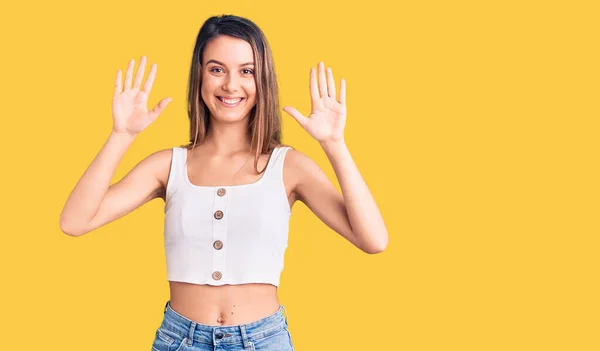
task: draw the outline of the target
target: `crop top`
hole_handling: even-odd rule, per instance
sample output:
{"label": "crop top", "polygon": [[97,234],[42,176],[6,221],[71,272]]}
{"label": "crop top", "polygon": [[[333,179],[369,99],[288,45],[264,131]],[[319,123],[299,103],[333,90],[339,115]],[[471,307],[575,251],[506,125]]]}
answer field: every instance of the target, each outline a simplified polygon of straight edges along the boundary
{"label": "crop top", "polygon": [[279,146],[274,149],[261,178],[253,183],[240,185],[201,186],[191,183],[187,171],[187,149],[180,147],[174,147],[166,190],[166,200],[164,210],[164,243],[168,280],[200,284],[216,285],[254,283],[266,283],[278,286],[281,272],[284,266],[284,256],[288,243],[288,233],[291,211],[283,181],[283,165],[288,146]]}

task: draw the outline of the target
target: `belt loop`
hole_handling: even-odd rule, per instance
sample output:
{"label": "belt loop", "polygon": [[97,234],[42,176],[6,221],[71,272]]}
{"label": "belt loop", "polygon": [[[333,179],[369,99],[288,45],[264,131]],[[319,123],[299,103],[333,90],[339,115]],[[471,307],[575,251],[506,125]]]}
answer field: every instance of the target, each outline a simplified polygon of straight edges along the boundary
{"label": "belt loop", "polygon": [[244,349],[251,348],[253,344],[251,340],[250,342],[246,331],[246,326],[243,324],[241,324],[240,327],[240,331],[242,339],[243,347]]}
{"label": "belt loop", "polygon": [[288,324],[288,314],[286,309],[285,306],[281,305],[282,311],[283,309],[286,324]]}
{"label": "belt loop", "polygon": [[193,321],[192,321],[190,326],[189,331],[187,343],[187,346],[192,346],[193,344],[193,339],[195,330],[197,323]]}
{"label": "belt loop", "polygon": [[163,314],[166,314],[167,310],[167,307],[169,303],[169,301],[168,299],[165,305]]}

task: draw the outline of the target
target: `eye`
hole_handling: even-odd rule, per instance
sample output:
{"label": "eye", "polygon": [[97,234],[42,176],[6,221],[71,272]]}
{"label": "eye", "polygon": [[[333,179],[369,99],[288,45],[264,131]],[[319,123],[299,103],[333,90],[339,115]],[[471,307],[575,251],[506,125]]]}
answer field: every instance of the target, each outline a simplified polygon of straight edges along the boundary
{"label": "eye", "polygon": [[253,74],[254,72],[253,70],[249,69],[244,69],[241,71],[245,73],[243,74]]}
{"label": "eye", "polygon": [[214,67],[210,69],[210,72],[222,73],[220,72],[222,71],[221,68],[217,67]]}

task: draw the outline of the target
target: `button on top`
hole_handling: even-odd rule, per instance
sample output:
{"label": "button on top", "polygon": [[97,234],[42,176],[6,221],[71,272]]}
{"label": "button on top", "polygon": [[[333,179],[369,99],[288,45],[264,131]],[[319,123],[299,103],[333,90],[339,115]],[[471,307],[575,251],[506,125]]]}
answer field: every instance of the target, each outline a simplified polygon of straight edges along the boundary
{"label": "button on top", "polygon": [[226,194],[226,190],[223,188],[219,188],[217,191],[217,195],[221,197],[225,195]]}
{"label": "button on top", "polygon": [[[225,335],[221,332],[217,332],[215,335],[216,338],[219,339],[223,338],[224,336]],[[219,317],[218,322],[221,323],[222,323],[222,317]]]}
{"label": "button on top", "polygon": [[220,280],[222,276],[222,273],[218,271],[214,271],[216,272],[213,272],[212,276],[214,280]]}
{"label": "button on top", "polygon": [[220,210],[216,211],[214,214],[214,218],[219,219],[223,218],[223,212]]}
{"label": "button on top", "polygon": [[220,250],[223,246],[223,245],[222,241],[218,240],[217,240],[213,243],[213,247],[217,250]]}

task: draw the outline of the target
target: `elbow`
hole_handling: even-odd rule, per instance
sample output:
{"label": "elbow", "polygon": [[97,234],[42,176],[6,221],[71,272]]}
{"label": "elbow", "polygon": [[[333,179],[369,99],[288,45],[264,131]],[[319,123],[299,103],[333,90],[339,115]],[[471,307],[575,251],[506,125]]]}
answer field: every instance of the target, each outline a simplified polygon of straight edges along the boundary
{"label": "elbow", "polygon": [[381,253],[385,251],[388,245],[388,242],[387,233],[382,240],[372,242],[367,245],[363,245],[362,249],[365,253],[373,255],[373,254],[377,254]]}
{"label": "elbow", "polygon": [[81,230],[81,228],[67,221],[61,216],[60,220],[59,221],[59,225],[61,232],[69,236],[74,237],[78,237],[86,233],[84,232],[86,231]]}
{"label": "elbow", "polygon": [[72,237],[78,237],[85,233],[81,232],[83,231],[78,230],[75,228],[67,226],[61,224],[60,227],[61,231],[65,234]]}
{"label": "elbow", "polygon": [[378,254],[384,252],[387,246],[386,244],[381,244],[383,245],[373,246],[363,249],[363,250],[365,253],[373,255],[374,254]]}

